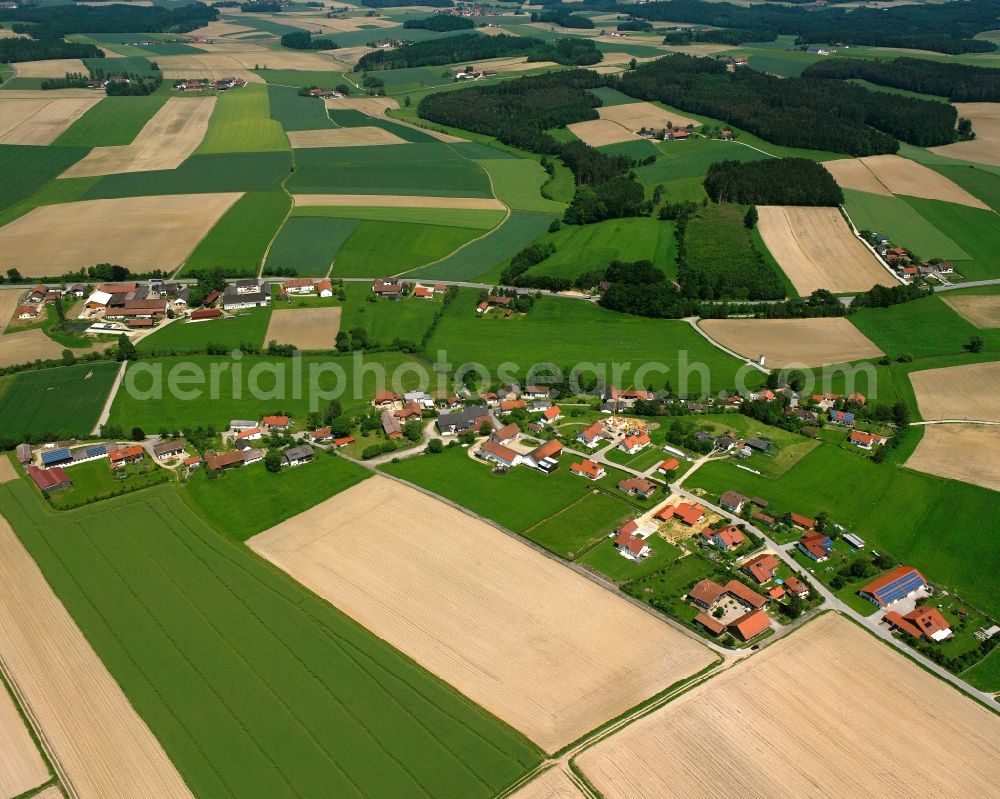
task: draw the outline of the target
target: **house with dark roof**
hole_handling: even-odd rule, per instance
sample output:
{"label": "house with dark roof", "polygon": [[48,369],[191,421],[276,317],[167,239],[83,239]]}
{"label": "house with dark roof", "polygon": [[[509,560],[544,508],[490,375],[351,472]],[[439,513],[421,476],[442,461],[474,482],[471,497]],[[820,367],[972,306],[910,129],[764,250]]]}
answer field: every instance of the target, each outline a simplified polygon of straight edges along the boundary
{"label": "house with dark roof", "polygon": [[648,499],[656,492],[657,484],[643,478],[635,477],[631,477],[621,481],[617,485],[618,489],[631,496],[634,496],[644,500]]}
{"label": "house with dark roof", "polygon": [[436,423],[439,432],[443,435],[460,434],[469,430],[478,431],[484,422],[489,422],[491,418],[488,408],[481,406],[468,406],[455,412],[442,414],[437,418]]}
{"label": "house with dark roof", "polygon": [[720,497],[720,505],[724,508],[735,514],[741,513],[746,501],[746,497],[739,493],[731,490],[723,493]]}
{"label": "house with dark roof", "polygon": [[900,565],[858,590],[860,596],[880,608],[907,597],[926,587],[927,582],[919,571],[912,567]]}
{"label": "house with dark roof", "polygon": [[385,410],[381,416],[381,422],[383,430],[389,439],[394,440],[402,437],[402,428],[399,420],[392,411]]}
{"label": "house with dark roof", "polygon": [[828,558],[833,545],[832,540],[829,536],[822,533],[810,532],[802,537],[797,543],[798,550],[804,555],[817,563],[826,561]]}
{"label": "house with dark roof", "polygon": [[184,441],[180,440],[171,440],[162,442],[153,446],[153,450],[156,457],[160,459],[178,457],[186,454]]}
{"label": "house with dark roof", "polygon": [[271,288],[269,283],[265,281],[249,280],[243,280],[226,286],[222,296],[222,305],[225,310],[236,310],[267,306],[271,301]]}
{"label": "house with dark roof", "polygon": [[32,446],[28,443],[24,442],[17,445],[16,450],[16,456],[19,462],[23,467],[32,461]]}
{"label": "house with dark roof", "polygon": [[282,454],[282,466],[287,466],[291,467],[303,464],[312,460],[315,456],[314,450],[307,443],[287,448]]}

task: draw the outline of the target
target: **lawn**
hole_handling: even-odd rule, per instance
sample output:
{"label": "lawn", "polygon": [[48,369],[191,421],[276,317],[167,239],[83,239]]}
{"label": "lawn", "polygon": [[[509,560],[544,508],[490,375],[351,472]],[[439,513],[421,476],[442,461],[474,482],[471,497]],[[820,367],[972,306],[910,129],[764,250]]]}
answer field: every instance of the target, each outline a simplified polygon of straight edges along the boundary
{"label": "lawn", "polygon": [[[253,71],[261,77],[269,84],[281,87],[290,87],[295,89],[308,87],[333,88],[339,83],[343,82],[343,78],[339,73],[327,71],[294,70],[286,69],[259,69]],[[273,103],[271,112],[274,113]]]}
{"label": "lawn", "polygon": [[291,208],[291,198],[282,191],[248,192],[235,203],[219,220],[197,246],[185,263],[182,274],[197,270],[221,267],[231,274],[250,276],[256,275],[268,246],[278,231]]}
{"label": "lawn", "polygon": [[[648,447],[635,454],[629,454],[616,447],[604,456],[613,463],[641,472],[654,466],[665,460],[668,456],[657,447]],[[621,475],[621,479],[625,479],[626,475]]]}
{"label": "lawn", "polygon": [[[523,535],[554,553],[569,560],[573,560],[591,548],[611,531],[628,519],[638,514],[635,508],[614,496],[599,490],[594,489],[578,501],[538,524],[523,531]],[[586,488],[587,481],[577,475],[570,476]]]}
{"label": "lawn", "polygon": [[653,553],[638,563],[621,555],[612,540],[608,539],[600,542],[576,562],[602,574],[616,582],[634,580],[664,568],[681,555],[681,550],[660,537],[655,535],[645,540]]}
{"label": "lawn", "polygon": [[72,466],[66,471],[73,483],[71,487],[53,492],[47,496],[53,507],[62,510],[78,507],[82,505],[168,482],[172,479],[172,473],[155,465],[150,459],[146,458],[140,463],[132,464],[112,470],[108,460],[104,458]]}
{"label": "lawn", "polygon": [[131,143],[143,127],[165,103],[169,96],[158,92],[151,95],[131,97],[106,97],[90,109],[59,136],[53,144],[60,146],[89,147],[125,145]]}
{"label": "lawn", "polygon": [[1000,508],[1000,494],[962,483],[940,479],[902,469],[890,463],[874,464],[871,460],[832,445],[821,445],[778,479],[758,477],[724,462],[709,462],[687,481],[689,487],[702,487],[715,497],[729,489],[770,500],[772,515],[793,511],[812,517],[825,510],[833,520],[858,533],[873,548],[920,569],[927,578],[959,594],[963,600],[996,618],[1000,613],[997,577],[1000,573],[1000,551],[994,545],[989,531]]}
{"label": "lawn", "polygon": [[1000,647],[995,649],[985,658],[961,675],[963,679],[981,690],[995,692],[1000,691]]}
{"label": "lawn", "polygon": [[529,742],[239,544],[216,533],[181,502],[176,489],[161,487],[103,504],[99,513],[87,509],[51,516],[23,482],[0,485],[0,505],[14,529],[94,649],[161,744],[195,796],[278,797],[446,796],[491,797],[539,762],[540,754]]}
{"label": "lawn", "polygon": [[75,435],[88,435],[97,421],[118,369],[118,364],[109,362],[96,362],[52,369],[24,372],[13,376],[5,391],[0,396],[0,436],[16,440],[28,435],[47,435],[55,440]]}
{"label": "lawn", "polygon": [[242,88],[229,90],[219,95],[205,137],[196,151],[197,154],[236,153],[255,153],[289,150],[289,144],[280,123],[270,117],[267,87],[254,84],[248,84]]}
{"label": "lawn", "polygon": [[320,217],[391,222],[397,222],[466,228],[485,231],[494,228],[505,218],[505,212],[501,210],[460,208],[455,209],[403,207],[347,206],[298,206],[293,211],[293,217]]}
{"label": "lawn", "polygon": [[[1000,260],[996,257],[1000,249],[1000,226],[996,212],[933,200],[905,197],[905,201],[924,218],[933,220],[935,226],[952,239],[967,253],[971,259],[955,265],[964,277],[974,280],[997,278],[1000,274]],[[924,258],[929,256],[920,253]]]}
{"label": "lawn", "polygon": [[262,345],[271,315],[271,307],[240,312],[238,316],[198,322],[187,322],[183,320],[175,320],[140,341],[136,347],[142,355],[164,355],[189,352],[204,352],[208,344],[221,345],[229,349],[237,349],[247,344],[258,347]]}
{"label": "lawn", "polygon": [[561,214],[566,207],[562,204],[541,196],[541,188],[550,177],[537,161],[528,159],[500,158],[484,160],[478,162],[489,174],[495,196],[514,210],[543,212]]}
{"label": "lawn", "polygon": [[[445,351],[451,363],[477,362],[495,374],[500,363],[511,361],[517,364],[519,375],[535,364],[551,362],[563,367],[595,363],[605,368],[607,379],[625,385],[631,384],[639,367],[648,364],[663,364],[665,373],[653,369],[640,381],[661,388],[666,379],[680,395],[696,395],[733,386],[740,362],[715,348],[683,321],[650,319],[609,311],[591,303],[578,300],[541,297],[527,315],[505,319],[495,312],[483,317],[474,312],[479,292],[473,289],[463,289],[447,310],[428,345],[428,352]],[[762,374],[745,368],[748,388],[759,384]],[[615,378],[612,370],[616,364],[621,375]]]}
{"label": "lawn", "polygon": [[296,515],[371,476],[370,471],[345,459],[317,450],[317,457],[310,463],[282,469],[279,473],[268,472],[262,463],[223,472],[213,480],[205,470],[198,471],[185,486],[186,493],[194,510],[217,529],[240,542]]}
{"label": "lawn", "polygon": [[[732,576],[697,553],[668,562],[661,570],[647,573],[642,573],[623,585],[623,590],[630,595],[648,604],[652,604],[680,621],[691,623],[700,611],[681,599],[693,585],[703,579],[712,579],[724,585]],[[652,539],[650,543],[651,548],[659,549],[668,542]]]}
{"label": "lawn", "polygon": [[937,258],[953,260],[966,260],[970,256],[960,245],[946,235],[902,198],[895,196],[884,196],[848,189],[844,191],[846,209],[858,228],[881,233],[889,238],[894,245],[909,249],[925,258]]}
{"label": "lawn", "polygon": [[366,283],[346,283],[344,289],[347,299],[343,306],[340,329],[347,330],[357,327],[364,328],[370,341],[375,341],[377,346],[389,346],[396,338],[419,343],[441,306],[440,302],[407,297],[398,302],[385,299],[380,299],[373,303],[367,300],[371,294],[370,285]]}
{"label": "lawn", "polygon": [[271,246],[264,267],[265,274],[272,273],[278,268],[294,270],[296,274],[316,276],[324,276],[329,272],[331,264],[345,242],[355,230],[359,223],[350,219],[326,218],[318,216],[294,216],[287,219]]}
{"label": "lawn", "polygon": [[336,127],[331,121],[322,98],[299,96],[297,89],[285,86],[267,86],[269,110],[272,119],[277,120],[286,131],[310,130]]}
{"label": "lawn", "polygon": [[649,156],[655,156],[659,154],[659,150],[655,144],[649,140],[644,138],[609,145],[605,145],[598,148],[601,152],[610,155],[622,155],[637,160],[641,160]]}
{"label": "lawn", "polygon": [[443,258],[483,233],[473,229],[407,223],[372,221],[361,221],[336,253],[332,274],[336,277],[374,277],[405,272]]}
{"label": "lawn", "polygon": [[521,211],[512,211],[508,219],[487,235],[472,242],[465,247],[431,266],[415,270],[407,277],[426,277],[455,280],[470,280],[478,277],[482,280],[498,280],[499,266],[506,266],[508,259],[546,232],[555,215],[548,213]]}
{"label": "lawn", "polygon": [[0,209],[5,209],[29,197],[40,190],[46,183],[56,177],[87,154],[86,148],[52,147],[42,147],[26,145],[0,145],[0,174],[4,175],[0,183]]}

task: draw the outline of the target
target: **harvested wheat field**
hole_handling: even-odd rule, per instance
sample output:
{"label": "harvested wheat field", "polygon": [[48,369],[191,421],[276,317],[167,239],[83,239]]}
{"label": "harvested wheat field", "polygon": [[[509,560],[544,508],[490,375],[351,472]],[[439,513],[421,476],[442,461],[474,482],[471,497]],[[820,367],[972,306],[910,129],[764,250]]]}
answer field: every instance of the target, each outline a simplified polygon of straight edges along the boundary
{"label": "harvested wheat field", "polygon": [[334,350],[336,336],[339,330],[342,309],[338,307],[320,307],[303,309],[275,310],[271,316],[263,344],[266,346],[269,341],[276,341],[280,344],[291,344],[304,351],[325,350]]}
{"label": "harvested wheat field", "polygon": [[55,359],[60,357],[63,347],[48,337],[38,328],[25,331],[5,334],[0,338],[0,367],[31,362],[37,359]]}
{"label": "harvested wheat field", "polygon": [[0,290],[0,332],[1,334],[12,320],[13,313],[20,304],[20,300],[25,291],[18,289],[9,289],[7,290]]}
{"label": "harvested wheat field", "polygon": [[213,21],[204,26],[189,32],[187,35],[191,37],[210,39],[225,37],[230,37],[239,34],[244,34],[248,33],[257,34],[261,32],[252,28],[242,25],[218,21]]}
{"label": "harvested wheat field", "polygon": [[922,418],[926,420],[953,419],[992,421],[1000,421],[1000,362],[981,363],[911,372],[909,376]]}
{"label": "harvested wheat field", "polygon": [[340,98],[324,98],[326,108],[330,110],[356,110],[373,117],[380,117],[385,115],[385,111],[399,108],[398,101],[392,98],[384,97],[342,97]]}
{"label": "harvested wheat field", "polygon": [[171,98],[163,106],[145,125],[130,145],[97,147],[62,174],[62,178],[104,175],[117,173],[175,169],[198,147],[205,135],[216,101],[215,97]]}
{"label": "harvested wheat field", "polygon": [[827,289],[833,292],[868,291],[874,284],[893,286],[899,283],[878,261],[875,255],[854,236],[838,209],[826,207],[758,206],[758,228],[765,244],[800,295],[805,296],[818,289]]}
{"label": "harvested wheat field", "polygon": [[747,358],[756,360],[761,355],[766,356],[765,365],[772,368],[801,367],[816,367],[878,357],[885,353],[846,319],[841,317],[806,319],[705,319],[698,326],[711,338],[725,347]]}
{"label": "harvested wheat field", "polygon": [[20,62],[10,65],[15,68],[18,77],[57,78],[64,78],[67,73],[88,75],[89,71],[81,59],[58,59]]}
{"label": "harvested wheat field", "polygon": [[18,268],[22,274],[30,277],[73,271],[100,263],[120,264],[136,272],[176,269],[217,221],[242,194],[236,192],[92,200],[38,207],[0,229],[0,250],[4,268]]}
{"label": "harvested wheat field", "polygon": [[227,77],[238,77],[250,83],[264,83],[264,79],[249,69],[244,67],[242,62],[228,54],[205,53],[198,55],[159,56],[156,60],[166,79],[202,78],[217,79]]}
{"label": "harvested wheat field", "polygon": [[597,109],[601,119],[610,120],[619,124],[632,132],[638,131],[641,127],[659,129],[665,128],[669,121],[675,127],[700,126],[700,122],[660,108],[648,102],[638,102],[602,107]]}
{"label": "harvested wheat field", "polygon": [[820,163],[830,173],[841,188],[862,191],[885,196],[892,196],[892,192],[887,189],[875,176],[861,160],[852,158],[844,158]]}
{"label": "harvested wheat field", "polygon": [[1000,328],[1000,295],[975,295],[953,296],[949,293],[941,293],[941,299],[961,316],[977,327],[985,329]]}
{"label": "harvested wheat field", "polygon": [[1000,491],[1000,426],[967,424],[925,425],[922,438],[916,449],[906,462],[904,466],[924,473],[974,484],[996,491]]}
{"label": "harvested wheat field", "polygon": [[886,188],[892,193],[954,203],[989,210],[989,206],[941,174],[923,165],[897,155],[882,155],[865,157],[859,159]]}
{"label": "harvested wheat field", "polygon": [[31,797],[31,799],[64,799],[65,796],[60,787],[53,785],[38,793]]}
{"label": "harvested wheat field", "polygon": [[77,799],[134,799],[139,796],[161,799],[191,799],[191,794],[162,749],[66,611],[6,521],[0,518],[0,609],[0,654],[24,707],[37,726],[60,771]]}
{"label": "harvested wheat field", "polygon": [[[50,773],[21,717],[17,707],[4,686],[0,683],[0,797],[7,799],[18,796],[50,780]],[[13,471],[7,458],[0,459],[0,473],[4,463]]]}
{"label": "harvested wheat field", "polygon": [[49,145],[73,123],[102,99],[100,95],[92,94],[87,97],[71,98],[63,97],[51,98],[13,99],[0,95],[0,144]]}
{"label": "harvested wheat field", "polygon": [[714,661],[709,650],[650,615],[487,524],[418,491],[379,475],[249,540],[250,547],[550,753]]}
{"label": "harvested wheat field", "polygon": [[488,210],[506,210],[506,206],[498,199],[488,198],[433,197],[398,195],[310,194],[293,195],[294,204],[299,207],[320,206],[407,207],[414,208],[469,209]]}
{"label": "harvested wheat field", "polygon": [[972,140],[927,148],[932,152],[947,157],[1000,166],[1000,103],[978,102],[974,103],[955,103],[959,116],[969,118],[972,122],[976,138]]}
{"label": "harvested wheat field", "polygon": [[4,483],[9,482],[18,478],[18,474],[14,468],[10,458],[4,455],[5,456],[0,456],[0,483]]}
{"label": "harvested wheat field", "polygon": [[709,796],[770,797],[784,796],[825,797],[917,796],[947,798],[993,795],[1000,776],[1000,718],[926,672],[863,629],[834,614],[828,614],[584,752],[575,762],[606,799],[666,799]]}
{"label": "harvested wheat field", "polygon": [[292,148],[310,148],[343,147],[406,144],[405,140],[386,130],[373,126],[350,127],[294,131],[286,132]]}
{"label": "harvested wheat field", "polygon": [[560,767],[556,766],[547,770],[511,795],[510,799],[583,799],[583,795],[578,790],[569,776]]}
{"label": "harvested wheat field", "polygon": [[599,119],[570,124],[566,126],[571,132],[588,145],[596,147],[634,140],[637,138],[635,133],[610,120]]}

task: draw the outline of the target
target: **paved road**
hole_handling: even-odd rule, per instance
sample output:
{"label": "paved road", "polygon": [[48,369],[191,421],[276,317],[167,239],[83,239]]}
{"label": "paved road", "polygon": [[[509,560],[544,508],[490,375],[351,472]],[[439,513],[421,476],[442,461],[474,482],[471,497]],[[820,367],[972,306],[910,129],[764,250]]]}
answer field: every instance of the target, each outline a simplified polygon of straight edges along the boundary
{"label": "paved road", "polygon": [[984,286],[1000,285],[1000,279],[986,279],[988,280],[968,281],[956,284],[952,283],[939,287],[935,287],[935,292],[947,291],[968,288]]}

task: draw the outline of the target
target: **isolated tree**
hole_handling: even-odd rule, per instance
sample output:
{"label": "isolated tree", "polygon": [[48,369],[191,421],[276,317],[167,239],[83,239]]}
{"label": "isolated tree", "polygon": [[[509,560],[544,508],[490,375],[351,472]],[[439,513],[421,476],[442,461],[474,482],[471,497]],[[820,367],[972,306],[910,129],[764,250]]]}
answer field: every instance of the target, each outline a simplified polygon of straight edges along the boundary
{"label": "isolated tree", "polygon": [[978,335],[973,335],[965,346],[966,350],[971,353],[977,353],[981,352],[985,344],[984,339]]}
{"label": "isolated tree", "polygon": [[135,360],[139,357],[135,347],[126,334],[122,333],[118,339],[116,349],[116,358],[119,362],[124,361]]}
{"label": "isolated tree", "polygon": [[484,421],[480,426],[479,431],[479,435],[484,437],[488,437],[492,433],[493,429],[492,424],[488,421]]}
{"label": "isolated tree", "polygon": [[18,283],[23,282],[23,278],[17,269],[13,268],[7,270],[6,274],[9,282],[14,283]]}
{"label": "isolated tree", "polygon": [[328,423],[342,415],[342,406],[338,399],[332,399],[323,413],[324,420]]}
{"label": "isolated tree", "polygon": [[758,221],[758,213],[755,205],[751,205],[748,209],[743,219],[744,226],[749,229],[753,229],[756,225]]}
{"label": "isolated tree", "polygon": [[280,471],[282,462],[282,458],[281,454],[278,450],[272,449],[266,453],[264,460],[264,464],[267,471],[272,473],[276,473]]}
{"label": "isolated tree", "polygon": [[880,464],[884,462],[887,457],[887,453],[884,447],[880,446],[875,451],[873,455],[873,460],[876,464]]}
{"label": "isolated tree", "polygon": [[427,451],[430,453],[437,454],[442,452],[444,448],[444,445],[441,439],[434,438],[428,442]]}
{"label": "isolated tree", "polygon": [[62,360],[64,365],[72,365],[76,360],[75,356],[70,349],[63,349],[61,354]]}
{"label": "isolated tree", "polygon": [[141,427],[134,427],[131,432],[131,439],[136,442],[144,440],[146,436],[145,433]]}

